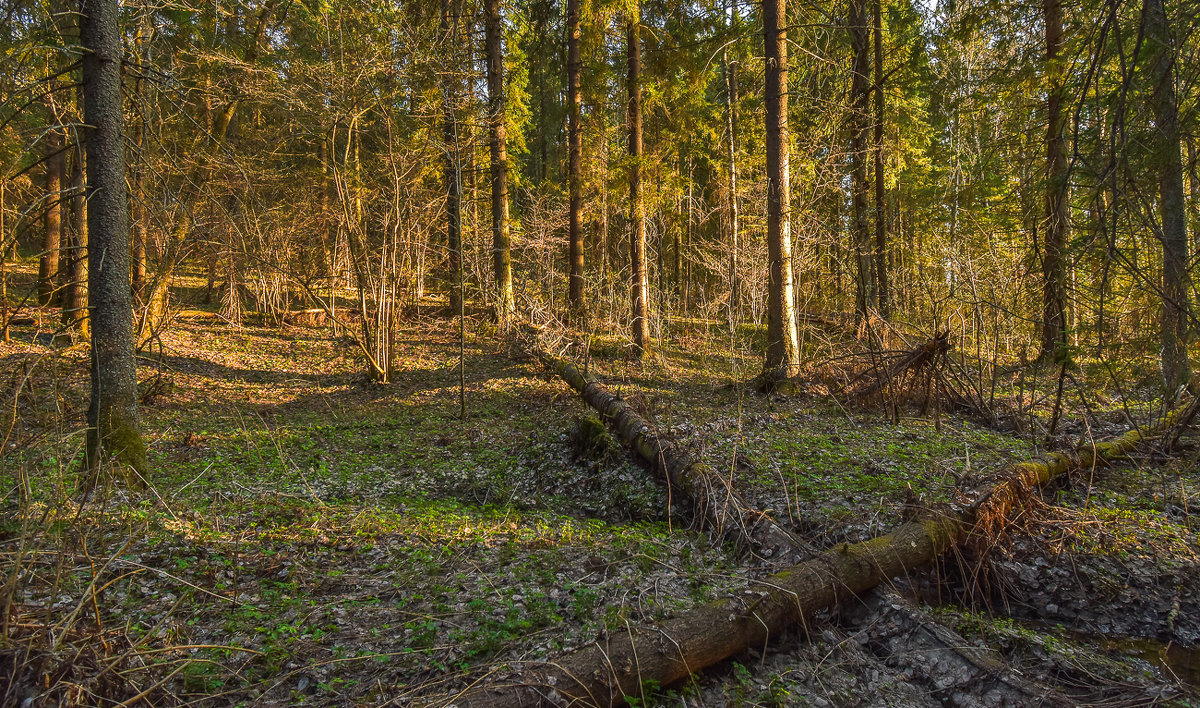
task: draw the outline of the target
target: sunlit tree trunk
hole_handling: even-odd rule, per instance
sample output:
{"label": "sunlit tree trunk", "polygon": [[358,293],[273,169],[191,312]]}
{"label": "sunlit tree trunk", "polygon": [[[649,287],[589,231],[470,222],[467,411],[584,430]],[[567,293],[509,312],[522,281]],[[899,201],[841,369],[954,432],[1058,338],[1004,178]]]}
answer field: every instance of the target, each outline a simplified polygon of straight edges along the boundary
{"label": "sunlit tree trunk", "polygon": [[582,153],[580,27],[579,0],[567,0],[568,94],[568,180],[569,202],[568,236],[569,248],[568,261],[569,267],[568,284],[568,316],[572,321],[581,322],[585,312],[584,287],[584,249],[582,225]]}
{"label": "sunlit tree trunk", "polygon": [[799,351],[793,291],[792,250],[790,231],[790,186],[787,96],[787,46],[786,31],[782,25],[786,20],[786,0],[763,0],[763,16],[766,69],[765,87],[767,184],[768,306],[767,346],[764,370],[776,376],[792,376],[799,372]]}
{"label": "sunlit tree trunk", "polygon": [[[78,144],[75,149],[70,188],[72,195],[70,199],[71,224],[68,230],[69,244],[64,285],[60,297],[62,322],[76,329],[80,335],[86,337],[88,333],[88,256],[89,234],[88,206],[84,191],[86,158],[84,144]],[[84,133],[79,139],[86,143],[87,137]]]}
{"label": "sunlit tree trunk", "polygon": [[874,30],[873,34],[874,104],[874,176],[875,198],[874,223],[875,235],[874,254],[878,312],[885,318],[889,316],[891,306],[888,287],[887,246],[887,213],[884,144],[885,98],[883,91],[882,14],[881,0],[873,0]]}
{"label": "sunlit tree trunk", "polygon": [[856,313],[861,318],[865,318],[870,310],[878,305],[874,280],[874,261],[868,209],[870,185],[867,178],[869,119],[869,38],[865,0],[850,0],[848,20],[852,52],[852,66],[849,126],[851,156],[852,232],[857,268]]}
{"label": "sunlit tree trunk", "polygon": [[1043,241],[1041,254],[1043,282],[1043,309],[1041,333],[1041,357],[1055,357],[1055,352],[1065,344],[1066,275],[1065,264],[1066,239],[1069,227],[1069,205],[1067,199],[1067,162],[1064,112],[1062,108],[1065,76],[1062,53],[1065,44],[1061,0],[1043,0],[1047,94],[1046,99],[1047,121],[1046,172]]}
{"label": "sunlit tree trunk", "polygon": [[[731,312],[736,312],[741,299],[740,286],[738,279],[738,261],[740,247],[738,189],[736,151],[738,86],[737,63],[729,58],[728,46],[722,53],[722,64],[725,87],[725,127],[728,134],[727,169],[729,188],[728,220],[729,236],[729,264],[730,302]],[[727,20],[730,30],[736,31],[738,12],[736,2],[727,2],[728,14]],[[691,197],[689,182],[689,203]]]}
{"label": "sunlit tree trunk", "polygon": [[493,261],[498,301],[498,316],[501,328],[506,328],[515,316],[515,306],[512,275],[508,195],[508,162],[506,140],[506,102],[504,86],[504,73],[500,0],[487,0],[485,10],[485,22],[487,61],[487,77],[490,107],[491,196],[493,245]]}
{"label": "sunlit tree trunk", "polygon": [[50,304],[54,296],[60,278],[59,263],[62,229],[62,185],[65,169],[65,158],[61,133],[57,129],[49,132],[47,136],[47,148],[45,190],[47,203],[43,218],[44,226],[42,249],[39,259],[38,298],[40,303],[44,305]]}
{"label": "sunlit tree trunk", "polygon": [[[462,294],[459,285],[459,273],[461,266],[461,186],[458,165],[458,132],[455,112],[457,78],[453,75],[454,66],[446,66],[443,87],[443,147],[445,152],[444,167],[446,223],[447,233],[449,297],[449,310],[456,314],[461,308]],[[441,28],[447,52],[456,52],[456,22],[452,16],[451,0],[442,0]]]}
{"label": "sunlit tree trunk", "polygon": [[630,186],[630,218],[633,229],[631,236],[631,268],[632,336],[635,349],[639,356],[644,355],[649,347],[650,340],[648,303],[649,293],[646,254],[646,233],[644,200],[642,192],[642,163],[643,149],[640,74],[641,70],[639,29],[640,21],[640,6],[636,1],[627,22],[627,69],[629,153],[631,159],[629,180]]}
{"label": "sunlit tree trunk", "polygon": [[121,39],[118,0],[84,0],[82,18],[84,117],[86,126],[88,220],[91,239],[88,255],[92,340],[92,390],[89,410],[88,463],[95,473],[104,459],[113,459],[144,473],[146,464],[145,449],[140,433],[137,383],[132,323],[129,214],[124,147],[124,124],[121,85]]}
{"label": "sunlit tree trunk", "polygon": [[1166,390],[1172,394],[1192,377],[1187,351],[1189,336],[1188,320],[1190,283],[1187,268],[1187,234],[1178,103],[1175,85],[1175,50],[1163,0],[1144,0],[1143,13],[1144,32],[1150,56],[1149,73],[1153,86],[1151,101],[1155,119],[1154,141],[1151,150],[1158,170],[1161,235],[1163,254],[1161,334],[1161,366]]}

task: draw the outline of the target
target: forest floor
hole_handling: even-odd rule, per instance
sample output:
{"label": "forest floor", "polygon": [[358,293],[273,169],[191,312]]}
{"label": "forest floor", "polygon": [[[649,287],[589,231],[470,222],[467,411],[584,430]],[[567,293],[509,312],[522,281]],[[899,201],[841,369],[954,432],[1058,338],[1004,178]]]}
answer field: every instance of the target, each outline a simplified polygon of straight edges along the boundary
{"label": "forest floor", "polygon": [[[607,628],[655,622],[749,585],[789,559],[755,559],[695,531],[689,511],[629,450],[580,432],[591,413],[563,382],[500,340],[484,318],[467,320],[464,350],[466,418],[460,417],[457,331],[451,320],[425,316],[402,322],[392,384],[370,383],[349,342],[324,329],[176,321],[139,360],[151,473],[143,490],[116,483],[83,505],[76,490],[88,389],[86,349],[53,344],[45,329],[22,325],[0,349],[4,442],[0,465],[0,572],[4,573],[0,671],[8,679],[0,705],[111,705],[128,699],[154,705],[403,705],[446,698],[505,665],[557,656],[592,641]],[[996,706],[1013,698],[995,682],[1020,683],[1028,696],[1057,691],[1075,705],[1200,705],[1200,546],[1191,507],[1200,508],[1197,440],[1187,437],[1173,457],[1152,451],[1121,466],[1090,471],[1046,492],[984,558],[958,556],[856,604],[821,614],[763,650],[745,653],[677,687],[645,686],[633,705]],[[953,415],[904,413],[898,421],[821,396],[765,397],[737,384],[756,372],[759,359],[714,321],[674,320],[651,360],[634,363],[617,338],[592,338],[591,370],[673,438],[733,477],[745,496],[817,547],[878,535],[1001,466],[1042,451],[1026,436],[990,430]],[[1153,415],[1153,403],[1107,392],[1108,410],[1064,415],[1059,446],[1090,430],[1097,439],[1122,431],[1129,421]]]}

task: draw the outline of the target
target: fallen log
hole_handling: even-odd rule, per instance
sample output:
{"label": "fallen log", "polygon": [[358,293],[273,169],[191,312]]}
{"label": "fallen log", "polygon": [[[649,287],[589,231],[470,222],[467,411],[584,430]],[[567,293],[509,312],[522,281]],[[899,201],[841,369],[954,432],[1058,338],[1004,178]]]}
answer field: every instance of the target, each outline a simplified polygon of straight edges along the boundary
{"label": "fallen log", "polygon": [[[1054,453],[1007,467],[996,475],[997,483],[966,506],[901,525],[890,534],[857,544],[842,544],[814,558],[763,579],[737,595],[706,604],[655,626],[614,629],[587,647],[554,661],[518,664],[507,674],[494,673],[454,696],[437,701],[434,705],[479,708],[576,705],[618,706],[641,694],[644,683],[667,686],[750,647],[764,647],[771,638],[804,621],[812,613],[858,596],[884,582],[930,564],[947,551],[975,535],[992,533],[1032,488],[1074,469],[1085,468],[1125,456],[1144,441],[1167,432],[1185,409],[1179,408],[1148,429],[1132,430],[1112,441],[1082,446],[1072,455]],[[572,375],[579,388],[596,389],[577,371]]]}
{"label": "fallen log", "polygon": [[538,358],[575,389],[587,403],[601,414],[617,432],[621,440],[635,450],[639,456],[659,469],[673,492],[680,494],[690,501],[698,518],[715,535],[730,539],[742,548],[751,548],[766,557],[777,557],[782,554],[799,550],[810,556],[803,542],[784,529],[769,515],[749,505],[733,486],[731,476],[722,474],[669,440],[660,437],[652,424],[624,400],[610,392],[593,377],[580,371],[570,363],[539,350]]}

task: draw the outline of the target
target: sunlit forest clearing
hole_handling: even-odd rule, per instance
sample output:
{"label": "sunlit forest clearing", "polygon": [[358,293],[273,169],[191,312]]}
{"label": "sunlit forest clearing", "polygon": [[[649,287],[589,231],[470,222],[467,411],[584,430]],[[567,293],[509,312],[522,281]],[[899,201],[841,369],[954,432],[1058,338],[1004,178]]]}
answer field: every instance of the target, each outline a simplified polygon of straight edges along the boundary
{"label": "sunlit forest clearing", "polygon": [[1196,148],[1196,8],[1169,0],[1001,0],[663,3],[650,0],[422,0],[367,4],[305,0],[185,2],[9,0],[0,14],[0,706],[1200,706],[1199,380],[1193,374],[1200,184]]}

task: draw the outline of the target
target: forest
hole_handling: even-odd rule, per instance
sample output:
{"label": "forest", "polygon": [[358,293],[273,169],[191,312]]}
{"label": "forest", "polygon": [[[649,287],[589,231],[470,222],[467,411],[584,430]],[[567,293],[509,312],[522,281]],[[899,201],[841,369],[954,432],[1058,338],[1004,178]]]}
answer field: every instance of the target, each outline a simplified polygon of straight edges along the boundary
{"label": "forest", "polygon": [[1200,374],[1192,371],[1200,301],[1200,4],[1191,0],[211,0],[0,0],[0,708],[67,706],[960,706],[1200,706],[1200,486]]}

